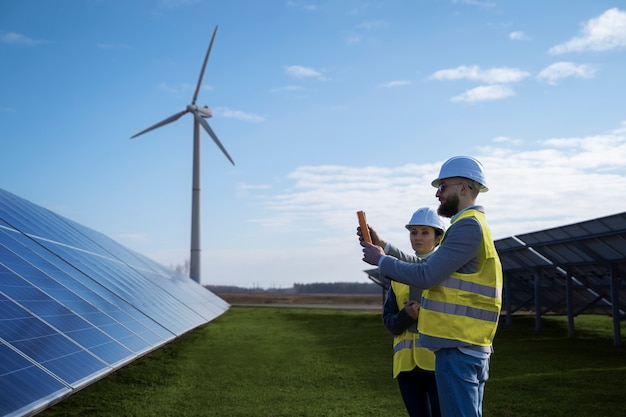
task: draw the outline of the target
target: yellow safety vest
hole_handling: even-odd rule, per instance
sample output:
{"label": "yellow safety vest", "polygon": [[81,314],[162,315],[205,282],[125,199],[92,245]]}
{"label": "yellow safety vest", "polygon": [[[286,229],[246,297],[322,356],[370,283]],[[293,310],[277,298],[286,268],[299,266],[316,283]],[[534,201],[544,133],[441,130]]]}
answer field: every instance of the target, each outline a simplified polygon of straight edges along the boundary
{"label": "yellow safety vest", "polygon": [[[395,379],[401,371],[410,371],[417,366],[422,369],[432,371],[435,369],[435,357],[433,352],[426,348],[421,347],[419,339],[419,333],[410,331],[407,329],[401,334],[394,337],[393,376]],[[404,308],[404,303],[409,300],[410,286],[398,282],[392,281],[391,283],[396,299],[399,311]]]}
{"label": "yellow safety vest", "polygon": [[460,214],[451,224],[451,229],[456,221],[466,217],[473,217],[480,223],[483,237],[479,257],[479,265],[477,273],[465,274],[455,272],[440,284],[424,291],[420,311],[419,330],[422,334],[439,338],[455,340],[478,346],[491,346],[496,332],[502,303],[502,267],[484,213],[475,209],[468,209]]}

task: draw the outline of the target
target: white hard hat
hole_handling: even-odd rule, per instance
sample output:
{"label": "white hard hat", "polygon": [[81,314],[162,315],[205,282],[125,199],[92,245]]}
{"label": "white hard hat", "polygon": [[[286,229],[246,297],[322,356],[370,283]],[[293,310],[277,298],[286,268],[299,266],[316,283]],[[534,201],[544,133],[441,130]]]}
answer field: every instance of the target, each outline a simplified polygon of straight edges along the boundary
{"label": "white hard hat", "polygon": [[441,230],[441,232],[445,232],[445,226],[442,220],[435,210],[427,207],[423,207],[415,211],[408,223],[405,227],[409,230],[409,226],[419,225],[423,225],[432,227]]}
{"label": "white hard hat", "polygon": [[449,159],[441,166],[440,172],[438,178],[432,181],[432,187],[438,187],[442,179],[454,177],[461,177],[470,179],[477,182],[482,186],[478,190],[485,193],[488,189],[485,178],[483,165],[479,161],[472,157],[466,156],[457,156]]}

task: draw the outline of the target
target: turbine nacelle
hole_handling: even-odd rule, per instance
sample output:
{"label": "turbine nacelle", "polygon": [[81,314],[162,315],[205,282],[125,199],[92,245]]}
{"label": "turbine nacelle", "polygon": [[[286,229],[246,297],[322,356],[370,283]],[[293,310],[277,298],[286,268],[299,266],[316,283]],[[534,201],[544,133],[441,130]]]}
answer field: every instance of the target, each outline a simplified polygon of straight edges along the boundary
{"label": "turbine nacelle", "polygon": [[186,108],[188,112],[194,112],[198,114],[203,118],[210,118],[212,117],[212,113],[211,109],[207,106],[188,105]]}

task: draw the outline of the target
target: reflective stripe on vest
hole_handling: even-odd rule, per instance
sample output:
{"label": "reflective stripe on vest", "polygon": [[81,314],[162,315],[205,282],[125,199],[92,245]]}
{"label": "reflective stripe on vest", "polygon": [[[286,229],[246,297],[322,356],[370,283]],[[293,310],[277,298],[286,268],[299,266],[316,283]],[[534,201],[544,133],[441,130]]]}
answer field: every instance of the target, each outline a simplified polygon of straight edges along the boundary
{"label": "reflective stripe on vest", "polygon": [[406,339],[403,339],[394,345],[394,353],[396,353],[404,349],[412,349],[416,347],[417,347],[421,348],[422,346],[419,340],[419,339],[410,340]]}
{"label": "reflective stripe on vest", "polygon": [[424,299],[423,301],[422,308],[442,313],[468,317],[491,322],[497,322],[499,318],[499,312],[486,311],[484,310],[462,305],[449,304],[442,302]]}
{"label": "reflective stripe on vest", "polygon": [[454,227],[454,223],[465,217],[472,217],[479,222],[482,232],[482,244],[478,257],[478,272],[467,274],[456,272],[440,284],[424,291],[420,313],[419,328],[420,333],[437,338],[447,339],[480,346],[488,346],[492,344],[499,318],[502,301],[502,269],[484,213],[474,209],[468,209],[459,215],[451,225],[449,230]]}
{"label": "reflective stripe on vest", "polygon": [[449,278],[440,284],[440,285],[444,287],[455,289],[478,294],[493,298],[501,297],[502,289],[476,283],[472,282],[464,281],[459,279],[453,278]]}

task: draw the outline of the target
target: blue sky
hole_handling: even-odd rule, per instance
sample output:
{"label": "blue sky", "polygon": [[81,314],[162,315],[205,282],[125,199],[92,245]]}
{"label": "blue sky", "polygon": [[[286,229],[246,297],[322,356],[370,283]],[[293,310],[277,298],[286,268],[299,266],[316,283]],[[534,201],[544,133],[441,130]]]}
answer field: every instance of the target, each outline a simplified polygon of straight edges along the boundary
{"label": "blue sky", "polygon": [[443,161],[454,155],[473,155],[485,164],[490,192],[480,195],[496,239],[621,212],[626,208],[626,8],[622,1],[555,0],[547,2],[470,0],[359,1],[59,0],[3,0],[0,4],[0,187],[103,233],[170,267],[189,259],[193,121],[190,115],[131,141],[131,136],[189,105],[214,26],[219,26],[197,104],[211,106],[214,116],[208,121],[236,163],[233,167],[205,133],[202,139],[202,283],[259,287],[289,287],[294,283],[349,281],[368,282],[355,233],[357,209],[366,211],[369,222],[387,239],[410,251],[405,224],[417,207],[438,205],[431,183]]}

